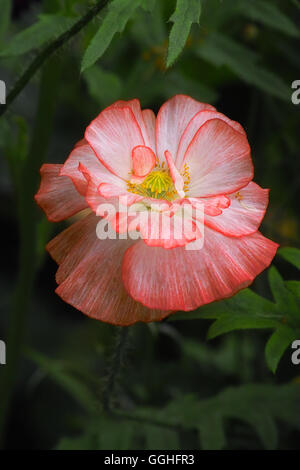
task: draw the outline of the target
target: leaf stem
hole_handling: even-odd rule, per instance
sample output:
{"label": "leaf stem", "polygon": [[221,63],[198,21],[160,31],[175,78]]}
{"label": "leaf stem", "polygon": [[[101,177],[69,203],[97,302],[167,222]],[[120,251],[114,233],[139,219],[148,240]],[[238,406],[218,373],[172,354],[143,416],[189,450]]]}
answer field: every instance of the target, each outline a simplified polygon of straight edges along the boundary
{"label": "leaf stem", "polygon": [[101,0],[96,3],[96,5],[89,9],[86,14],[79,19],[70,29],[62,34],[45,48],[33,60],[7,96],[6,105],[1,106],[0,111],[0,116],[4,114],[8,108],[13,102],[25,87],[38,70],[42,67],[46,60],[51,56],[74,36],[78,33],[107,5],[109,0]]}

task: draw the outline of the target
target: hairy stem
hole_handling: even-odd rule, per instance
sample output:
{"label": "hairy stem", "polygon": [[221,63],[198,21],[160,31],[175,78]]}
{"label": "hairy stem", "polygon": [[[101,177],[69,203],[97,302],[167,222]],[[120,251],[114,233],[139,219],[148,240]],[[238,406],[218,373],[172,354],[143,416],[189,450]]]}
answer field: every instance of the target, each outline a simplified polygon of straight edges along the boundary
{"label": "hairy stem", "polygon": [[0,111],[0,116],[4,114],[8,107],[14,101],[38,70],[42,67],[46,60],[86,26],[107,4],[109,0],[101,0],[96,3],[96,5],[88,10],[86,14],[79,19],[71,28],[49,44],[31,63],[15,85],[11,92],[7,95],[6,105],[1,106]]}
{"label": "hairy stem", "polygon": [[105,389],[103,393],[103,406],[104,410],[108,413],[113,413],[111,404],[115,390],[116,382],[118,378],[120,372],[120,368],[124,358],[126,345],[129,331],[129,327],[120,327],[117,337],[116,342],[115,349],[113,353],[109,367],[109,371],[107,379],[107,383]]}

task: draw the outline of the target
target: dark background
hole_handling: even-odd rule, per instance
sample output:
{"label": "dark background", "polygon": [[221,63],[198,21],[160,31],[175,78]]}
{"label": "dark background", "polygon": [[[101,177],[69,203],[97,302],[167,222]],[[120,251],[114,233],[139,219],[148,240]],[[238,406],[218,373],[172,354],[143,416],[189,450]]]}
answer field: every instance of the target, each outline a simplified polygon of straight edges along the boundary
{"label": "dark background", "polygon": [[[261,228],[263,234],[284,246],[299,247],[299,198],[300,194],[299,119],[300,106],[293,105],[289,99],[282,99],[243,79],[229,66],[218,67],[203,58],[199,52],[207,34],[214,29],[259,54],[261,67],[268,68],[289,90],[293,80],[300,79],[299,38],[289,36],[243,16],[229,16],[223,2],[215,2],[218,15],[206,7],[200,27],[193,27],[186,49],[170,70],[164,70],[168,33],[171,25],[167,21],[174,7],[174,1],[161,2],[154,19],[139,11],[121,35],[117,35],[92,74],[80,74],[80,62],[84,48],[97,27],[96,20],[54,56],[53,60],[60,69],[55,117],[45,161],[63,164],[76,141],[80,140],[87,125],[102,109],[116,99],[139,98],[143,107],[150,107],[156,112],[164,101],[176,93],[186,93],[200,100],[210,102],[220,111],[245,126],[251,146],[255,170],[255,181],[263,187],[270,188],[270,206]],[[88,393],[100,402],[116,331],[114,327],[87,318],[61,300],[54,292],[56,266],[40,245],[62,230],[67,224],[51,225],[43,221],[43,234],[37,245],[39,264],[25,330],[26,354],[22,355],[5,433],[5,447],[9,449],[52,449],[59,445],[66,447],[122,448],[131,449],[157,445],[181,448],[196,448],[199,444],[194,430],[180,432],[177,442],[159,427],[147,431],[144,438],[134,423],[126,422],[119,438],[119,422],[104,416],[103,421],[91,412]],[[211,322],[207,320],[191,320],[148,325],[139,324],[131,328],[129,344],[117,392],[117,400],[125,409],[163,407],[173,398],[182,394],[197,394],[200,400],[214,396],[228,387],[249,384],[283,384],[300,381],[300,366],[291,365],[291,350],[286,351],[275,376],[268,370],[264,357],[264,347],[270,331],[258,330],[233,332],[208,342],[205,335]],[[19,237],[17,204],[8,159],[2,158],[0,171],[1,261],[0,284],[1,303],[0,322],[0,339],[6,339],[18,268]],[[225,427],[228,449],[262,449],[263,445],[254,428],[242,421],[228,418]],[[38,73],[14,104],[9,116],[10,121],[16,114],[26,121],[29,137],[33,128],[36,113],[40,73]],[[42,6],[40,1],[14,0],[13,19],[6,41],[19,31],[35,22]],[[34,56],[34,51],[18,58],[0,60],[0,78],[11,86]],[[299,449],[300,432],[292,425],[279,421],[277,425],[279,434],[278,449]],[[274,262],[284,279],[299,279],[298,270],[277,256]],[[278,0],[277,5],[299,27],[300,9],[292,2]],[[265,272],[254,282],[253,289],[264,297],[272,298]],[[105,433],[105,439],[92,445],[79,437],[98,425],[100,434]],[[12,127],[10,145],[0,148],[4,158],[16,136],[14,123]],[[79,2],[74,8],[83,11],[90,2]],[[75,437],[75,441],[59,444],[65,436]],[[37,207],[36,215],[42,222],[44,217]],[[128,442],[123,437],[132,434]],[[83,391],[78,384],[84,384]]]}

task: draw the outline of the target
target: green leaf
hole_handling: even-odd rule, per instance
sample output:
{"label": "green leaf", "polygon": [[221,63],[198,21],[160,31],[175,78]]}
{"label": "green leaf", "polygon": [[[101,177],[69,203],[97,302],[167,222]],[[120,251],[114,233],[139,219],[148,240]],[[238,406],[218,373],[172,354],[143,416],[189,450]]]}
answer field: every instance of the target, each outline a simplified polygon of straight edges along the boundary
{"label": "green leaf", "polygon": [[272,72],[264,68],[259,62],[259,56],[243,45],[236,42],[232,39],[219,33],[211,33],[197,50],[198,55],[210,63],[218,67],[223,66],[227,66],[241,79],[245,82],[255,86],[263,91],[286,101],[290,101],[290,88],[283,82],[281,78]]}
{"label": "green leaf", "polygon": [[71,375],[66,364],[61,361],[51,359],[36,351],[31,350],[27,351],[27,356],[34,362],[44,371],[68,393],[88,412],[93,413],[96,408],[96,403],[94,395],[92,394],[87,386],[73,375]]}
{"label": "green leaf", "polygon": [[300,428],[299,416],[300,412],[300,387],[297,383],[280,386],[276,385],[260,385],[250,384],[237,387],[228,388],[217,395],[208,399],[200,400],[196,395],[187,395],[176,397],[164,409],[148,409],[148,414],[153,419],[163,420],[173,425],[180,425],[189,429],[194,428],[198,429],[202,449],[209,449],[213,450],[222,449],[226,446],[226,439],[224,427],[226,420],[234,418],[245,422],[253,428],[260,438],[262,443],[266,449],[275,449],[277,444],[277,434],[276,419],[284,421],[293,426]]}
{"label": "green leaf", "polygon": [[98,440],[98,449],[103,450],[127,450],[134,447],[134,443],[133,441],[137,431],[137,425],[131,421],[119,420],[114,419],[110,419],[105,416],[101,416],[99,422],[100,423],[96,423],[97,428]]}
{"label": "green leaf", "polygon": [[89,91],[92,97],[103,107],[107,106],[120,98],[122,86],[121,82],[119,78],[116,74],[103,70],[99,65],[95,65],[91,67],[84,72],[84,77],[88,86]]}
{"label": "green leaf", "polygon": [[249,289],[244,289],[231,298],[221,301],[211,303],[202,307],[191,313],[187,312],[178,314],[170,315],[169,320],[203,319],[209,319],[220,318],[224,316],[229,317],[233,315],[239,316],[252,314],[255,317],[260,317],[263,319],[280,320],[281,316],[277,312],[275,304],[257,294]]}
{"label": "green leaf", "polygon": [[251,19],[251,20],[259,22],[276,30],[295,37],[299,36],[299,32],[297,28],[290,18],[280,11],[276,4],[268,0],[244,0],[239,3],[239,11],[245,16]]}
{"label": "green leaf", "polygon": [[76,17],[66,17],[61,15],[51,14],[44,14],[39,16],[39,18],[37,22],[28,28],[22,31],[13,37],[6,48],[0,52],[0,57],[18,56],[26,53],[32,50],[37,49],[49,41],[57,37],[72,27],[78,18]]}
{"label": "green leaf", "polygon": [[107,12],[98,31],[93,38],[88,47],[84,55],[81,68],[82,72],[93,65],[101,57],[108,47],[116,33],[123,31],[127,23],[141,3],[142,0],[114,0],[109,4]]}
{"label": "green leaf", "polygon": [[179,442],[178,435],[175,430],[173,430],[158,428],[157,426],[145,424],[146,425],[140,426],[140,432],[145,436],[146,444],[145,448],[151,450],[168,450],[177,449],[181,447]]}
{"label": "green leaf", "polygon": [[216,413],[211,416],[209,420],[204,420],[198,424],[197,428],[199,432],[201,442],[203,450],[221,450],[225,447],[226,443],[226,438],[224,428],[224,423],[222,418],[220,414],[216,412]]}
{"label": "green leaf", "polygon": [[141,0],[141,6],[144,10],[148,12],[152,12],[154,9],[156,5],[156,0]]}
{"label": "green leaf", "polygon": [[188,38],[192,24],[195,23],[199,23],[200,19],[201,11],[201,0],[177,0],[176,8],[169,20],[174,23],[170,32],[168,53],[167,60],[167,68],[171,66],[177,58],[183,49]]}
{"label": "green leaf", "polygon": [[258,316],[252,315],[245,315],[241,316],[237,315],[231,315],[233,316],[223,317],[215,321],[210,327],[207,335],[208,339],[212,339],[218,336],[231,331],[245,329],[256,329],[271,328],[275,328],[279,325],[278,320],[269,318],[263,318]]}
{"label": "green leaf", "polygon": [[1,5],[0,26],[0,41],[1,43],[8,28],[10,23],[11,13],[11,6],[12,8],[11,0],[1,0]]}
{"label": "green leaf", "polygon": [[300,281],[286,281],[285,284],[286,286],[295,296],[300,298]]}
{"label": "green leaf", "polygon": [[287,288],[281,276],[276,268],[273,265],[268,272],[269,281],[271,290],[274,298],[276,302],[278,312],[281,313],[282,317],[286,317],[292,320],[296,325],[300,323],[300,316],[299,307],[295,297]]}
{"label": "green leaf", "polygon": [[296,248],[290,247],[286,247],[278,250],[278,254],[281,256],[300,270],[300,250]]}
{"label": "green leaf", "polygon": [[266,361],[268,366],[273,373],[275,373],[280,360],[282,357],[285,351],[296,338],[297,340],[300,336],[300,332],[293,329],[286,325],[281,325],[272,335],[268,341],[265,350]]}

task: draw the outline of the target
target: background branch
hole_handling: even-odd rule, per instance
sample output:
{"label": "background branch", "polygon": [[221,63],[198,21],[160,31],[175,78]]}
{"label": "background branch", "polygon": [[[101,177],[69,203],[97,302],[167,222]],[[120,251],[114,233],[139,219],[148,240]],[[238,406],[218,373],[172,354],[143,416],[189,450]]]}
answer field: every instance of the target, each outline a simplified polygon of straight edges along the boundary
{"label": "background branch", "polygon": [[6,104],[0,107],[0,116],[4,114],[8,108],[22,91],[38,70],[42,67],[46,60],[50,57],[59,49],[84,28],[107,4],[109,0],[100,0],[95,6],[89,9],[85,15],[80,18],[69,30],[65,32],[52,42],[43,50],[37,55],[17,82],[7,97]]}

